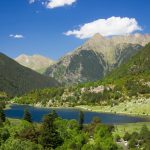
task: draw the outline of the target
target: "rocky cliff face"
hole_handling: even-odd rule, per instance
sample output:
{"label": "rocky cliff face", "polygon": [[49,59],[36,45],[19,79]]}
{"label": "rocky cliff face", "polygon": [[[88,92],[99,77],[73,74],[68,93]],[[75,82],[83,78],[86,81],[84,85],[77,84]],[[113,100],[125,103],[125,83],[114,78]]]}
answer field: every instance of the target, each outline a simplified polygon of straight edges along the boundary
{"label": "rocky cliff face", "polygon": [[49,67],[45,73],[47,75],[48,75],[52,76],[60,81],[62,82],[60,83],[76,83],[90,81],[94,81],[94,80],[104,76],[105,71],[106,73],[105,69],[107,69],[107,65],[104,59],[104,56],[98,53],[91,50],[84,50],[82,49],[81,51],[77,51],[74,53],[63,58],[57,63],[55,64],[51,67]]}
{"label": "rocky cliff face", "polygon": [[22,65],[31,69],[40,73],[43,73],[50,65],[54,64],[54,61],[48,58],[44,57],[40,55],[34,55],[32,56],[24,55],[25,54],[18,56],[15,60]]}
{"label": "rocky cliff face", "polygon": [[138,34],[126,36],[117,36],[109,38],[102,37],[100,34],[97,34],[87,41],[81,46],[73,51],[73,52],[68,54],[62,58],[55,64],[49,67],[44,74],[53,77],[59,81],[59,82],[64,83],[70,84],[82,82],[93,81],[103,78],[106,74],[114,68],[125,62],[137,53],[142,47],[143,46],[149,42],[150,42],[150,35],[142,35]]}

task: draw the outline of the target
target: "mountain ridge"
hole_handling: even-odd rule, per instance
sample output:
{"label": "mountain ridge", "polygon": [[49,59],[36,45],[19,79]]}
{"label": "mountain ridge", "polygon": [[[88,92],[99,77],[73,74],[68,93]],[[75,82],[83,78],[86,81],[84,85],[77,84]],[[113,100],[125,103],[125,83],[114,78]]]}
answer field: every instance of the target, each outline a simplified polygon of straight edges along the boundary
{"label": "mountain ridge", "polygon": [[[150,43],[150,35],[144,35],[138,34],[122,36],[106,37],[104,37],[98,34],[97,34],[92,37],[92,38],[88,40],[81,46],[59,59],[60,60],[53,65],[47,68],[47,69],[44,74],[48,76],[54,77],[56,79],[60,82],[64,82],[64,84],[74,84],[82,82],[94,81],[104,77],[104,76],[114,68],[119,66],[121,63],[125,63],[128,59],[137,53],[143,46],[145,44],[149,41]],[[96,63],[92,68],[92,63],[89,59],[98,60],[96,61],[100,63]],[[101,71],[98,71],[96,75],[95,70],[95,65],[97,65],[97,69],[100,65],[101,67]],[[70,68],[72,63],[74,69],[74,70]],[[90,72],[87,66],[90,66],[91,71]],[[90,52],[91,54],[92,58],[90,56]],[[89,71],[89,73],[88,75],[87,71]],[[84,74],[84,71],[87,72]],[[87,70],[85,69],[83,68],[87,68]],[[78,61],[74,61],[77,60],[78,58]],[[73,61],[74,63],[70,62]],[[93,74],[90,73],[93,72]]]}

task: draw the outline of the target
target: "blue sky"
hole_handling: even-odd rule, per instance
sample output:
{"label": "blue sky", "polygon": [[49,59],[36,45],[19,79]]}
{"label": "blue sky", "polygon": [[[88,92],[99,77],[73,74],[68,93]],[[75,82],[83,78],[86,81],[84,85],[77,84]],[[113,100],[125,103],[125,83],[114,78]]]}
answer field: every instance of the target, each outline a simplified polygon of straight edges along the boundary
{"label": "blue sky", "polygon": [[[48,2],[43,5],[41,3],[47,0],[37,0],[33,3],[29,5],[29,0],[0,0],[0,51],[13,58],[21,54],[26,54],[30,55],[34,54],[38,54],[46,56],[56,60],[68,52],[81,45],[81,44],[87,39],[83,37],[89,37],[92,33],[84,35],[83,31],[86,23],[90,23],[99,19],[107,19],[113,16],[122,18],[126,17],[130,19],[130,18],[134,18],[138,24],[136,28],[137,32],[144,33],[150,33],[150,10],[149,12],[150,4],[150,0],[77,0],[71,4],[59,7],[51,8],[47,8]],[[71,31],[70,36],[66,36],[64,33],[68,31]],[[82,30],[79,29],[83,26]],[[95,32],[100,29],[98,28]],[[140,27],[141,29],[137,28]],[[75,30],[75,32],[72,31]]]}

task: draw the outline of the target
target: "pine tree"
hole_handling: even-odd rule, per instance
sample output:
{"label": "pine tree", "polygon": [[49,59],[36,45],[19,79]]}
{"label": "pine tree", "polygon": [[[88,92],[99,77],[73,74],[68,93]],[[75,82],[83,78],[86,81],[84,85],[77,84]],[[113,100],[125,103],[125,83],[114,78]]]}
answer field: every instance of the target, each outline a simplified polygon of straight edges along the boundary
{"label": "pine tree", "polygon": [[25,109],[24,111],[24,115],[23,119],[29,122],[32,122],[32,117],[29,111],[27,110],[29,109]]}
{"label": "pine tree", "polygon": [[5,122],[6,119],[5,114],[2,108],[0,106],[0,118],[1,122]]}
{"label": "pine tree", "polygon": [[51,114],[53,115],[54,119],[58,118],[58,115],[56,111],[54,109]]}
{"label": "pine tree", "polygon": [[53,113],[49,113],[51,114],[44,116],[42,127],[42,129],[41,134],[39,138],[39,142],[46,150],[46,148],[50,148],[54,149],[59,146],[63,143],[63,139],[60,136],[58,132],[55,123],[54,125],[55,118],[56,120],[55,116],[56,114],[54,115]]}
{"label": "pine tree", "polygon": [[82,130],[83,128],[84,119],[84,115],[83,111],[80,111],[79,116],[79,129]]}

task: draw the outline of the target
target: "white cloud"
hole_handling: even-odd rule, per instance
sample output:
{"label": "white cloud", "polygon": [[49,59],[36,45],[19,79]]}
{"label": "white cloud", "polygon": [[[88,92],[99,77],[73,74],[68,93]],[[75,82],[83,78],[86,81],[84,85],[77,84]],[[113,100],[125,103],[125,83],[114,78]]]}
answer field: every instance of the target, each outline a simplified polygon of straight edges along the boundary
{"label": "white cloud", "polygon": [[25,37],[24,36],[20,34],[15,34],[17,35],[11,34],[10,33],[9,37],[17,39],[21,39]]}
{"label": "white cloud", "polygon": [[114,16],[107,19],[99,19],[95,21],[88,23],[87,23],[83,25],[79,27],[81,28],[74,30],[70,30],[64,34],[68,36],[73,35],[78,38],[81,39],[89,38],[93,36],[94,34],[99,33],[104,36],[121,35],[130,34],[136,31],[139,31],[143,29],[138,25],[138,23],[135,18],[130,18],[126,17],[120,18],[122,17],[114,17]]}
{"label": "white cloud", "polygon": [[29,0],[29,2],[30,4],[35,3],[36,0]]}
{"label": "white cloud", "polygon": [[46,2],[46,7],[52,9],[57,7],[61,7],[67,5],[71,5],[75,2],[77,1],[75,0],[48,0],[50,1]]}

